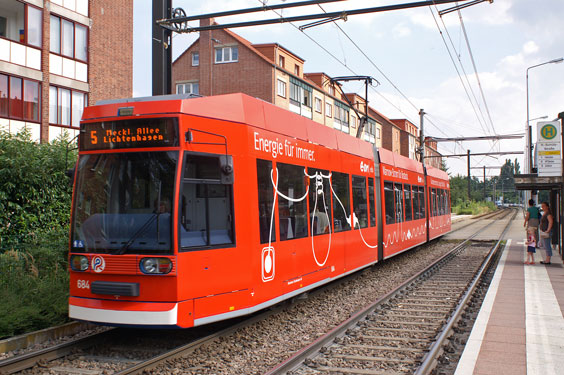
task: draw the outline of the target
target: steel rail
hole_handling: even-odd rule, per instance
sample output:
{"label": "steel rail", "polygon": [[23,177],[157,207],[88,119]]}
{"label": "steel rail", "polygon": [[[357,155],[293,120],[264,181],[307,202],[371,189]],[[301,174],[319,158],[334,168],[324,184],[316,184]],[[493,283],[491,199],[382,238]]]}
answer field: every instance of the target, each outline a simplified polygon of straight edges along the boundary
{"label": "steel rail", "polygon": [[502,232],[496,244],[492,249],[480,268],[472,283],[461,300],[460,300],[456,309],[452,314],[441,333],[424,357],[420,366],[414,375],[422,375],[429,374],[436,365],[437,358],[439,357],[442,347],[449,337],[454,326],[459,320],[462,314],[466,308],[469,300],[472,296],[478,284],[481,280],[484,274],[490,265],[503,239],[518,212],[515,209],[513,215]]}
{"label": "steel rail", "polygon": [[[507,209],[503,209],[501,210],[495,211],[475,216],[474,216],[469,220],[484,219],[490,219],[502,214],[505,214]],[[447,233],[445,234],[451,234],[475,224],[477,223],[475,222],[471,222],[469,223],[461,226],[454,229],[452,229]],[[452,222],[451,225],[453,225]]]}
{"label": "steel rail", "polygon": [[238,323],[184,345],[173,349],[144,361],[119,372],[114,373],[114,375],[124,375],[143,374],[145,371],[153,369],[164,362],[190,353],[205,344],[213,342],[215,339],[227,336],[242,328],[246,327],[263,320],[272,315],[278,312],[278,309],[271,309],[250,318],[244,320]]}
{"label": "steel rail", "polygon": [[5,375],[11,374],[30,368],[43,361],[51,361],[65,356],[72,352],[74,349],[79,348],[83,349],[94,345],[106,339],[106,336],[113,334],[113,330],[106,331],[63,343],[47,348],[13,357],[0,361],[0,374]]}
{"label": "steel rail", "polygon": [[285,361],[268,371],[265,375],[275,375],[284,374],[299,367],[305,360],[333,341],[337,337],[344,335],[349,328],[376,310],[381,305],[387,302],[397,295],[401,294],[405,289],[418,280],[423,278],[447,260],[454,257],[456,253],[462,250],[469,245],[470,241],[489,225],[488,223],[466,239],[426,268],[410,278],[395,289],[378,299],[368,306],[358,312],[323,336],[321,336],[311,344],[303,348]]}

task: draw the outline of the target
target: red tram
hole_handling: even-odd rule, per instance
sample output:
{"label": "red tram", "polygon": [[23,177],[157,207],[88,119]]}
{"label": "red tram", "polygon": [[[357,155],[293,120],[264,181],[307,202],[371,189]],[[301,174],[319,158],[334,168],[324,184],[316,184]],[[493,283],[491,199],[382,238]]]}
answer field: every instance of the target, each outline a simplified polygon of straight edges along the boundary
{"label": "red tram", "polygon": [[73,201],[70,247],[70,289],[69,314],[71,318],[111,325],[189,327],[205,324],[254,312],[390,257],[450,231],[449,183],[447,174],[385,150],[375,148],[370,144],[244,94],[231,94],[221,96],[198,98],[159,97],[114,101],[86,108],[81,125]]}

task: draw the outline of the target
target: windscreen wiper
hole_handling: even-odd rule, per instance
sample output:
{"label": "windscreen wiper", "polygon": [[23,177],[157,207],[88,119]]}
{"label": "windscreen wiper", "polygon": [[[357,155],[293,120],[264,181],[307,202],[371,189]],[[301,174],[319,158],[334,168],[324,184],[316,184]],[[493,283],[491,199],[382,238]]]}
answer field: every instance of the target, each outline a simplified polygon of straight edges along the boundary
{"label": "windscreen wiper", "polygon": [[153,213],[152,215],[140,228],[122,247],[111,253],[114,255],[121,255],[125,253],[138,237],[142,235],[150,226],[157,218],[157,221],[161,213]]}

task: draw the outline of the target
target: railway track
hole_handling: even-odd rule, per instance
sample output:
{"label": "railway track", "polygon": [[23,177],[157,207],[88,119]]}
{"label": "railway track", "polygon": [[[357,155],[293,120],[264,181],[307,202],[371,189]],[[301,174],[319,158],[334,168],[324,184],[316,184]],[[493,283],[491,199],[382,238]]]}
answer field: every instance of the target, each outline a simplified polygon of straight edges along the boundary
{"label": "railway track", "polygon": [[[25,374],[52,373],[93,375],[106,373],[121,374],[137,374],[161,366],[171,359],[187,355],[206,344],[265,319],[270,315],[277,313],[278,309],[272,309],[236,322],[231,321],[185,331],[150,331],[143,331],[116,329],[74,342],[70,342],[37,352],[0,361],[0,374]],[[423,326],[439,319],[430,306],[423,306],[416,312],[423,321]],[[408,316],[405,303],[400,305],[396,303],[387,319],[391,322],[395,319],[406,320]],[[454,299],[452,292],[436,293],[436,298],[425,297],[431,306],[442,306],[440,301],[446,299]],[[397,332],[403,331],[407,335],[401,342],[408,342],[409,332],[415,330],[414,326],[405,324],[396,326]],[[412,357],[428,351],[415,344],[407,353]],[[390,357],[396,356],[399,352],[397,348],[387,352]],[[441,282],[449,286],[455,281],[446,279]],[[333,288],[348,278],[344,278],[332,284]],[[379,311],[383,313],[387,307],[382,307]],[[358,357],[362,353],[358,347]],[[286,308],[287,304],[278,308]]]}
{"label": "railway track", "polygon": [[503,218],[508,212],[512,212],[512,209],[507,208],[503,208],[495,211],[473,217],[468,220],[465,220],[452,224],[452,228],[449,234],[451,234],[467,228],[473,225],[477,225],[481,220],[486,220],[499,218]]}
{"label": "railway track", "polygon": [[[474,289],[496,253],[507,228],[515,216],[514,210],[498,240],[492,247],[484,242],[476,242],[469,239],[459,245],[443,258],[405,283],[397,289],[355,315],[333,330],[270,371],[268,375],[283,374],[299,375],[312,374],[363,374],[367,375],[394,374],[429,374],[434,367],[455,324],[459,320]],[[482,228],[474,234],[478,235],[484,228]]]}
{"label": "railway track", "polygon": [[272,311],[265,312],[250,318],[218,323],[189,330],[172,331],[168,330],[137,330],[117,328],[70,341],[44,349],[0,361],[0,374],[4,375],[13,374],[42,374],[47,371],[51,374],[65,374],[94,375],[110,373],[123,375],[128,374],[138,374],[155,367],[168,359],[187,354],[204,344],[210,342],[219,337],[227,335],[245,326],[266,318]]}

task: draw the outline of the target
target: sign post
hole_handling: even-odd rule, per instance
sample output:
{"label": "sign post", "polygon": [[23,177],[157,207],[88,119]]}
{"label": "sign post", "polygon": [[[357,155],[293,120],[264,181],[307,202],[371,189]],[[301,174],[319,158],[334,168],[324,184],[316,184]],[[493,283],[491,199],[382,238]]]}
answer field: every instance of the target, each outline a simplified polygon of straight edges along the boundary
{"label": "sign post", "polygon": [[537,122],[537,157],[538,175],[539,177],[552,176],[561,176],[562,170],[561,130],[559,121],[553,121],[549,122]]}

